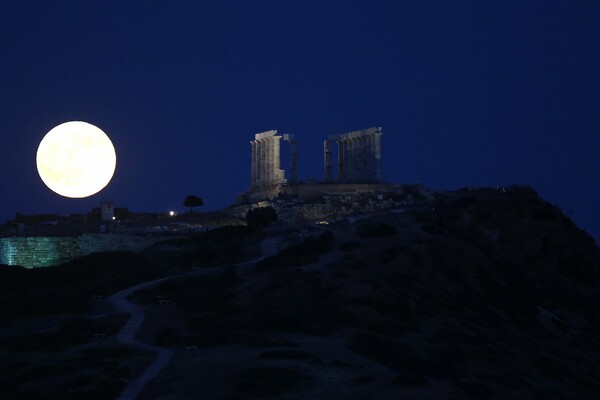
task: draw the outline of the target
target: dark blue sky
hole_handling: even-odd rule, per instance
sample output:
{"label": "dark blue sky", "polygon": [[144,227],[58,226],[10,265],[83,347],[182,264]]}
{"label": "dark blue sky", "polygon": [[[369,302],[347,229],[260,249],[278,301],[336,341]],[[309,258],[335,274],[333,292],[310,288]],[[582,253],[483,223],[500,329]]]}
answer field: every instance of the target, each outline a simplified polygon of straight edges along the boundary
{"label": "dark blue sky", "polygon": [[[322,179],[322,140],[330,134],[382,125],[384,179],[396,183],[420,183],[437,189],[515,184],[531,184],[542,196],[571,214],[576,223],[600,239],[600,2],[594,1],[281,1],[3,1],[0,5],[0,165],[3,183],[0,217],[3,221],[19,213],[81,212],[107,199],[138,212],[183,209],[181,202],[188,193],[204,197],[207,210],[226,206],[249,185],[250,141],[256,132],[272,129],[295,134],[299,142],[299,177]],[[46,188],[37,175],[34,159],[38,144],[47,131],[66,120],[83,120],[99,126],[110,136],[117,149],[118,164],[114,179],[104,191],[86,200],[63,199]]]}

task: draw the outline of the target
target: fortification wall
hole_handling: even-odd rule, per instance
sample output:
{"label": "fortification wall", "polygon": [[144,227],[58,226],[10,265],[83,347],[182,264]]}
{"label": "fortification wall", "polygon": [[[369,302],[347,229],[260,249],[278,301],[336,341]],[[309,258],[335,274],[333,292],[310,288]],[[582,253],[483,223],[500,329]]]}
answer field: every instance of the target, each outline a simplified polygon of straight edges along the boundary
{"label": "fortification wall", "polygon": [[46,267],[60,264],[94,252],[109,251],[130,251],[137,252],[165,239],[157,236],[137,236],[117,234],[85,234],[80,236],[46,237],[14,237],[0,238],[0,264],[13,265],[19,265],[26,268]]}

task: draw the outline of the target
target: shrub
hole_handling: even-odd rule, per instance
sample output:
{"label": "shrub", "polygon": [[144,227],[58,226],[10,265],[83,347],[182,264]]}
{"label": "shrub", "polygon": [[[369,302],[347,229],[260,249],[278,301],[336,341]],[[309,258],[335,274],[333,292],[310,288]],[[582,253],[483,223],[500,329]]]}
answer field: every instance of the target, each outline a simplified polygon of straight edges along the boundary
{"label": "shrub", "polygon": [[395,248],[387,248],[383,250],[376,257],[378,261],[385,264],[391,261],[395,258],[396,258],[399,253],[399,250]]}
{"label": "shrub", "polygon": [[427,383],[427,378],[420,374],[412,371],[407,371],[398,375],[393,379],[393,383],[400,384],[404,386],[413,387],[425,386]]}
{"label": "shrub", "polygon": [[0,299],[6,302],[10,301],[11,307],[0,307],[0,324],[19,318],[58,314],[71,314],[88,311],[92,294],[110,294],[131,285],[163,275],[167,269],[150,262],[142,257],[129,252],[103,252],[88,255],[55,267],[30,269],[12,268],[0,271]]}
{"label": "shrub", "polygon": [[174,329],[170,327],[165,327],[157,331],[155,339],[155,345],[163,347],[170,347],[179,344],[180,340],[178,332]]}
{"label": "shrub", "polygon": [[28,334],[20,336],[10,337],[3,337],[3,345],[11,352],[22,352],[45,351],[59,351],[62,347],[61,343],[59,343],[55,334],[37,334]]}
{"label": "shrub", "polygon": [[470,397],[484,400],[490,398],[492,394],[490,387],[484,384],[475,382],[476,383],[466,383],[459,380],[454,379],[450,381],[452,385],[462,390],[467,393]]}
{"label": "shrub", "polygon": [[385,366],[392,369],[402,372],[412,371],[416,372],[420,370],[418,362],[412,349],[398,342],[379,335],[367,334],[361,334],[354,337],[353,343],[349,346],[351,350]]}
{"label": "shrub", "polygon": [[260,261],[256,263],[256,268],[260,270],[270,270],[282,268],[287,267],[294,267],[306,265],[314,263],[319,260],[317,256],[304,254],[306,255],[288,256],[275,256],[269,257]]}
{"label": "shrub", "polygon": [[66,344],[79,344],[88,340],[96,333],[102,332],[104,329],[98,324],[92,320],[85,318],[75,318],[73,319],[65,320],[61,325],[57,334],[60,341]]}
{"label": "shrub", "polygon": [[317,237],[321,240],[325,242],[331,242],[334,236],[332,231],[326,230]]}
{"label": "shrub", "polygon": [[60,386],[60,390],[67,390],[72,389],[89,386],[95,383],[97,378],[95,375],[85,374],[87,375],[82,375],[75,378]]}
{"label": "shrub", "polygon": [[356,234],[361,237],[384,237],[396,235],[398,232],[396,228],[388,224],[382,223],[369,222],[361,224],[356,227]]}
{"label": "shrub", "polygon": [[259,229],[266,227],[270,225],[278,219],[277,211],[271,206],[266,207],[261,207],[252,209],[247,212],[245,217],[248,227],[254,230]]}
{"label": "shrub", "polygon": [[428,233],[432,235],[443,236],[446,234],[445,229],[438,225],[433,223],[427,223],[423,225],[422,224],[421,230]]}
{"label": "shrub", "polygon": [[345,251],[350,251],[355,249],[361,247],[361,244],[357,241],[349,241],[345,242],[340,245],[340,250]]}
{"label": "shrub", "polygon": [[353,380],[354,382],[364,384],[370,383],[376,380],[375,379],[372,375],[363,375]]}
{"label": "shrub", "polygon": [[97,348],[93,347],[84,349],[79,352],[79,359],[89,364],[96,365],[103,364],[106,360],[111,359],[131,358],[139,353],[131,347],[120,346],[118,347]]}
{"label": "shrub", "polygon": [[453,365],[426,354],[420,354],[416,352],[414,346],[391,338],[380,335],[368,334],[361,334],[353,338],[353,343],[348,347],[353,351],[394,370],[398,371],[402,377],[398,377],[397,383],[402,383],[402,379],[405,378],[405,384],[409,382],[418,383],[418,376],[427,376],[438,379],[456,379],[464,377],[464,374]]}
{"label": "shrub", "polygon": [[194,265],[215,266],[222,265],[240,258],[243,254],[243,243],[239,242],[224,242],[209,241],[197,244],[194,250],[183,257],[183,262],[188,265]]}
{"label": "shrub", "polygon": [[332,298],[330,293],[303,285],[301,289],[296,286],[295,291],[302,294],[301,296],[289,295],[292,289],[286,290],[288,294],[284,297],[275,295],[256,302],[257,303],[249,306],[250,310],[249,328],[292,333],[303,333],[315,335],[327,335],[335,329],[351,320],[351,315],[343,309],[342,304],[336,299]]}
{"label": "shrub", "polygon": [[77,367],[73,365],[66,365],[62,364],[56,365],[47,365],[44,364],[40,365],[35,365],[27,369],[18,375],[16,382],[29,382],[42,379],[47,379],[52,377],[68,375],[78,371]]}
{"label": "shrub", "polygon": [[237,390],[251,396],[260,397],[270,397],[277,396],[286,391],[293,389],[308,380],[307,376],[295,370],[286,368],[264,367],[260,367],[242,370],[231,377]]}
{"label": "shrub", "polygon": [[319,260],[318,256],[329,252],[331,249],[330,241],[332,236],[326,234],[329,230],[317,237],[309,237],[305,239],[299,244],[281,250],[277,256],[269,257],[260,261],[256,264],[256,268],[262,270],[267,270],[276,269],[284,267],[293,267],[306,265],[314,263]]}
{"label": "shrub", "polygon": [[261,354],[258,358],[265,359],[272,359],[270,360],[278,359],[282,359],[305,360],[310,361],[315,364],[322,364],[322,361],[317,357],[310,353],[298,350],[282,349],[284,350],[278,350],[268,351]]}
{"label": "shrub", "polygon": [[247,226],[239,225],[229,225],[210,230],[198,236],[207,240],[220,241],[228,241],[241,239],[248,236],[250,232]]}
{"label": "shrub", "polygon": [[295,257],[309,255],[321,255],[331,251],[330,238],[325,237],[324,239],[322,235],[318,237],[309,237],[304,239],[301,243],[287,248],[280,251],[278,255],[285,256],[293,256]]}

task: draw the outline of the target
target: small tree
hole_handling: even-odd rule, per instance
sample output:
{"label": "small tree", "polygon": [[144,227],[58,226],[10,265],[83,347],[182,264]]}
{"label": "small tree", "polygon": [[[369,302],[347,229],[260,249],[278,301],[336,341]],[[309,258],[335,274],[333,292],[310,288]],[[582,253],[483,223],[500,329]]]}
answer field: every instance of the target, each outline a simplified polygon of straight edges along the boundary
{"label": "small tree", "polygon": [[190,213],[193,213],[193,209],[194,207],[198,207],[203,205],[203,200],[199,197],[194,195],[190,195],[185,198],[185,199],[183,203],[184,206],[190,208]]}
{"label": "small tree", "polygon": [[275,210],[271,205],[266,207],[261,207],[250,210],[246,213],[246,221],[248,226],[252,229],[267,227],[278,219],[278,216]]}

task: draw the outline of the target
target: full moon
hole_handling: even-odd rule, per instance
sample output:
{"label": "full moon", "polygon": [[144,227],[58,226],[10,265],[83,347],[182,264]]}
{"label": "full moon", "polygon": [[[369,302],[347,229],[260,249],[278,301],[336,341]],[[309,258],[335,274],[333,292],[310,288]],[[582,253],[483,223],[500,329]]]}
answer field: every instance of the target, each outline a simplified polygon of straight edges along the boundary
{"label": "full moon", "polygon": [[90,196],[99,192],[110,182],[116,167],[116,155],[114,147],[108,136],[99,128],[91,124],[80,121],[71,121],[58,125],[47,133],[41,141],[37,151],[36,162],[39,175],[48,188],[62,196],[72,198],[82,198]]}

